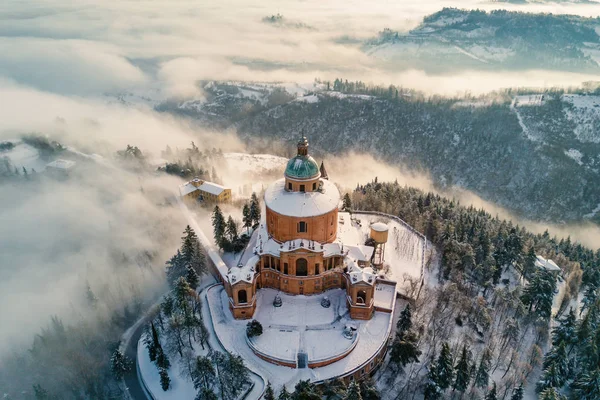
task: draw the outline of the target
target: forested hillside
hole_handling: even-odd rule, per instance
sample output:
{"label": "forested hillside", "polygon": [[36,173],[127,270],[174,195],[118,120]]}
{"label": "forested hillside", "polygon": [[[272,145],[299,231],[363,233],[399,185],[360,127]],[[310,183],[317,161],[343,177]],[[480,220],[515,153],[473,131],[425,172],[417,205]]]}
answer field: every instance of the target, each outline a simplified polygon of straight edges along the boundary
{"label": "forested hillside", "polygon": [[593,183],[600,181],[600,113],[595,105],[600,103],[598,96],[548,94],[544,96],[514,96],[508,92],[502,94],[501,100],[462,100],[426,97],[397,88],[369,89],[356,83],[337,81],[320,84],[323,90],[290,100],[291,95],[263,87],[237,86],[233,84],[206,85],[209,100],[162,105],[160,110],[188,116],[203,126],[221,129],[232,128],[258,151],[272,151],[275,144],[289,144],[302,131],[310,138],[312,149],[321,155],[329,153],[340,154],[350,151],[367,152],[387,162],[430,174],[436,184],[444,187],[455,185],[468,189],[523,216],[548,221],[578,221],[585,217],[599,220],[594,211],[600,201],[600,186]]}
{"label": "forested hillside", "polygon": [[388,28],[381,31],[377,37],[367,41],[363,48],[366,53],[377,59],[390,62],[396,68],[420,67],[430,71],[447,71],[466,68],[491,69],[500,67],[512,69],[549,69],[584,72],[599,72],[600,38],[598,34],[600,23],[597,19],[566,15],[530,13],[499,10],[488,12],[480,10],[465,10],[453,8],[444,8],[443,10],[425,17],[419,26],[407,33],[398,32]]}
{"label": "forested hillside", "polygon": [[[421,393],[428,399],[473,398],[522,400],[538,394],[541,399],[560,399],[559,393],[569,394],[569,399],[590,400],[600,397],[597,339],[600,332],[598,289],[600,282],[600,250],[588,249],[568,239],[553,238],[547,233],[535,235],[509,221],[498,219],[483,211],[459,205],[453,200],[392,183],[374,182],[356,188],[352,195],[353,208],[378,210],[398,215],[423,233],[432,241],[441,260],[440,269],[428,267],[427,282],[416,302],[401,313],[391,351],[389,368],[380,377],[380,386],[387,388],[387,398],[418,398]],[[535,265],[537,254],[554,259],[561,269],[557,274]]]}

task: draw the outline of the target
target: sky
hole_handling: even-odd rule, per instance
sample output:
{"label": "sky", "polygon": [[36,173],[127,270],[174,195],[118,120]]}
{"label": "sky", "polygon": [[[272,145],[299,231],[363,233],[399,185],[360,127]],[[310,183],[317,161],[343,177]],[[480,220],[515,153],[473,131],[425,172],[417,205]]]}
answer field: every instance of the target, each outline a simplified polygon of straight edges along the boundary
{"label": "sky", "polygon": [[[339,76],[380,84],[395,84],[435,93],[450,94],[467,90],[477,94],[507,86],[538,86],[575,85],[591,78],[585,75],[538,71],[519,73],[466,71],[453,75],[430,75],[418,70],[396,72],[384,69],[354,45],[341,45],[337,38],[366,39],[387,27],[404,32],[418,25],[424,16],[447,6],[493,10],[501,5],[474,1],[304,0],[259,1],[236,0],[202,1],[173,0],[67,1],[2,0],[0,8],[0,140],[12,139],[24,132],[40,132],[56,138],[81,151],[109,155],[129,144],[138,144],[149,154],[158,155],[165,145],[186,146],[191,140],[227,151],[244,151],[234,133],[224,134],[201,130],[177,118],[152,111],[152,104],[167,99],[203,98],[197,81],[216,79],[311,83],[315,78],[332,79]],[[160,288],[161,261],[145,272],[133,263],[118,267],[107,248],[131,254],[161,241],[157,259],[163,259],[174,249],[184,222],[176,212],[166,214],[160,203],[166,196],[163,189],[177,186],[176,180],[166,178],[147,185],[145,195],[140,194],[140,181],[135,175],[98,168],[88,171],[87,180],[40,185],[34,192],[10,185],[0,187],[0,320],[0,353],[14,344],[25,345],[51,314],[78,314],[86,281],[96,290],[133,282],[152,293]],[[600,8],[592,5],[546,5],[522,6],[501,4],[511,9],[599,16]],[[262,18],[280,12],[289,24],[283,28],[263,23]],[[431,184],[419,177],[407,177],[407,182],[428,188]],[[119,101],[124,96],[136,99],[134,106]],[[395,170],[385,176],[400,175]]]}

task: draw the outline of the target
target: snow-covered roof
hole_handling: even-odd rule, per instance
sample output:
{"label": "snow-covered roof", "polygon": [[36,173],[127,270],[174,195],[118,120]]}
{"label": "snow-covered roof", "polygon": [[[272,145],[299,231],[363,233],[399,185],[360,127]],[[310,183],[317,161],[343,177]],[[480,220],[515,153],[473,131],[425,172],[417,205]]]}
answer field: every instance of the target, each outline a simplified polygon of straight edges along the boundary
{"label": "snow-covered roof", "polygon": [[543,268],[549,271],[561,271],[561,269],[554,261],[550,259],[546,259],[543,257],[537,254],[536,259],[537,257],[535,264],[538,268]]}
{"label": "snow-covered roof", "polygon": [[348,273],[350,280],[352,284],[363,282],[371,285],[375,283],[376,279],[376,274],[374,270],[370,267],[361,268],[353,259],[347,257],[346,261],[346,265],[348,269]]}
{"label": "snow-covered roof", "polygon": [[222,193],[223,191],[227,189],[227,188],[221,185],[215,183],[209,182],[203,182],[199,187],[200,190],[214,195],[218,195]]}
{"label": "snow-covered roof", "polygon": [[189,182],[185,184],[180,186],[179,189],[180,195],[183,196],[187,195],[199,189],[191,183]]}
{"label": "snow-covered roof", "polygon": [[47,168],[53,168],[67,170],[73,168],[76,164],[76,162],[71,160],[58,159],[51,162],[46,165]]}
{"label": "snow-covered roof", "polygon": [[371,227],[374,231],[381,232],[385,232],[389,230],[388,225],[382,222],[376,222],[371,225]]}
{"label": "snow-covered roof", "polygon": [[245,282],[252,283],[254,277],[256,264],[259,262],[260,258],[258,255],[254,255],[247,261],[245,265],[241,265],[234,267],[230,268],[227,274],[227,278],[232,285],[242,281]]}
{"label": "snow-covered roof", "polygon": [[285,179],[280,179],[269,186],[266,191],[264,197],[266,206],[273,211],[282,215],[297,217],[310,217],[325,214],[337,208],[340,202],[340,194],[336,186],[331,182],[327,180],[323,180],[322,190],[313,192],[289,192],[285,190]]}

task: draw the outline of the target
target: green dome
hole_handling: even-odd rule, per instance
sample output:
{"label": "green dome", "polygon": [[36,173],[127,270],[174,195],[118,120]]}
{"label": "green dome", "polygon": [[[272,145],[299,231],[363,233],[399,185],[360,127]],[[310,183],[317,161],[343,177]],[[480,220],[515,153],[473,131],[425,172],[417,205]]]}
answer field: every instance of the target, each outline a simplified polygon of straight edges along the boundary
{"label": "green dome", "polygon": [[289,160],[285,171],[285,175],[290,178],[295,179],[305,179],[316,178],[320,173],[318,164],[311,156],[307,156],[297,155],[297,156]]}

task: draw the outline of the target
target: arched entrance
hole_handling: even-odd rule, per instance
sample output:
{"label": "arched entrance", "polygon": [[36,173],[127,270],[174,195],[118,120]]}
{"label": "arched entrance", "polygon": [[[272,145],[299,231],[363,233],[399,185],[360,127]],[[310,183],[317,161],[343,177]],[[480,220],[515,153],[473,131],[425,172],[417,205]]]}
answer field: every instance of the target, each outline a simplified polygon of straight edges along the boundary
{"label": "arched entrance", "polygon": [[242,289],[238,291],[238,304],[247,303],[247,293],[245,289]]}
{"label": "arched entrance", "polygon": [[299,258],[296,262],[296,276],[307,276],[308,274],[308,264],[307,260],[303,258]]}
{"label": "arched entrance", "polygon": [[357,294],[357,304],[366,304],[366,300],[367,296],[366,291],[362,290],[359,290]]}

